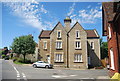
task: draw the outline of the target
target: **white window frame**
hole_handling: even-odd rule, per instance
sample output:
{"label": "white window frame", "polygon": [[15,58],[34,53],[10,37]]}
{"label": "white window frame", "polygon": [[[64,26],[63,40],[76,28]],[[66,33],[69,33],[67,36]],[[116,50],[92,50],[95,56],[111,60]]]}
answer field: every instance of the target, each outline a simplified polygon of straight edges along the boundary
{"label": "white window frame", "polygon": [[[61,38],[61,30],[57,30],[57,38]],[[60,36],[59,37],[58,32],[60,32]]]}
{"label": "white window frame", "polygon": [[110,51],[110,55],[111,67],[109,67],[113,70],[115,70],[114,57],[113,48],[111,48]]}
{"label": "white window frame", "polygon": [[[80,38],[80,31],[78,30],[75,31],[76,38],[79,38]],[[77,36],[77,31],[78,33],[78,37]]]}
{"label": "white window frame", "polygon": [[[91,41],[90,44],[91,49],[94,49],[94,41]],[[93,47],[92,45],[93,42]],[[91,46],[92,46],[92,47],[91,48]]]}
{"label": "white window frame", "polygon": [[[47,41],[43,41],[43,49],[47,49]],[[46,46],[45,44],[46,42]]]}
{"label": "white window frame", "polygon": [[54,59],[55,57],[55,62],[63,62],[63,54],[61,53],[56,53]]}
{"label": "white window frame", "polygon": [[[57,41],[56,42],[56,49],[62,49],[62,41]],[[59,43],[61,42],[61,44]]]}
{"label": "white window frame", "polygon": [[112,37],[111,30],[110,23],[108,27],[109,39]]}
{"label": "white window frame", "polygon": [[[75,41],[75,49],[81,49],[81,41]],[[78,43],[78,42],[80,42]],[[76,45],[76,44],[78,44]],[[78,47],[78,46],[80,46]],[[80,45],[79,44],[80,44]]]}
{"label": "white window frame", "polygon": [[74,54],[74,62],[83,62],[82,59],[82,54]]}

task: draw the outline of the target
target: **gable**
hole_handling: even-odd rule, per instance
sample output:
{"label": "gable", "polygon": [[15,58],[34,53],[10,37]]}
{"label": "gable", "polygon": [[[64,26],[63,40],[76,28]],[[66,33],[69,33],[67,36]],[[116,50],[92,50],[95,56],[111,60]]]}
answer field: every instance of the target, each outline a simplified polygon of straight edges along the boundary
{"label": "gable", "polygon": [[66,30],[65,29],[61,23],[59,22],[58,22],[51,32],[50,33],[50,34],[56,30],[56,29],[59,30],[64,30],[66,33],[67,34]]}

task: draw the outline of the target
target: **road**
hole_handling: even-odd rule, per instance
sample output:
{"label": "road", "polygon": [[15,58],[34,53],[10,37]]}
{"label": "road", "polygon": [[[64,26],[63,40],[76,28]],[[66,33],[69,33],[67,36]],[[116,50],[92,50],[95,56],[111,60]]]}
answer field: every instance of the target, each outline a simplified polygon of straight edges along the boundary
{"label": "road", "polygon": [[2,79],[14,79],[19,80],[21,79],[26,80],[30,79],[28,80],[33,79],[106,79],[108,78],[107,74],[108,76],[107,70],[76,70],[60,69],[53,69],[37,68],[33,68],[32,66],[26,65],[17,65],[12,63],[12,61],[8,60],[10,61],[6,60],[2,60]]}

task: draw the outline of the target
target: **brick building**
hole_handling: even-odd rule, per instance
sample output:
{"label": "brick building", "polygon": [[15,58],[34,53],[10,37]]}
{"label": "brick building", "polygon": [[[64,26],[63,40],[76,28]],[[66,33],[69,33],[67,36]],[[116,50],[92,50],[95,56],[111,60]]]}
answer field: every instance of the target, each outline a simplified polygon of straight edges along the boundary
{"label": "brick building", "polygon": [[108,56],[110,68],[109,75],[112,76],[115,74],[113,73],[119,72],[120,74],[120,2],[104,2],[103,4],[102,2],[103,10],[102,8],[103,12],[103,36],[107,36],[108,44]]}

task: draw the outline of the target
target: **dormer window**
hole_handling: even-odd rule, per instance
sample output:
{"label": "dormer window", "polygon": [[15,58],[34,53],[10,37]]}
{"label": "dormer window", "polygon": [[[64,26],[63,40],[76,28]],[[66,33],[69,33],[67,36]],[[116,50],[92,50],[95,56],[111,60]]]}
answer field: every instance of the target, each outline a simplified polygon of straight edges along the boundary
{"label": "dormer window", "polygon": [[80,38],[80,31],[78,30],[76,30],[76,38]]}
{"label": "dormer window", "polygon": [[58,30],[57,33],[57,38],[61,38],[61,30]]}

